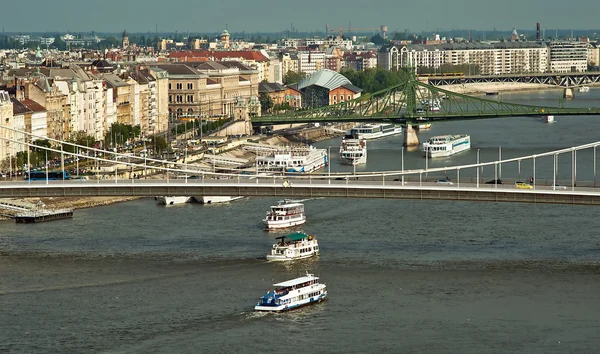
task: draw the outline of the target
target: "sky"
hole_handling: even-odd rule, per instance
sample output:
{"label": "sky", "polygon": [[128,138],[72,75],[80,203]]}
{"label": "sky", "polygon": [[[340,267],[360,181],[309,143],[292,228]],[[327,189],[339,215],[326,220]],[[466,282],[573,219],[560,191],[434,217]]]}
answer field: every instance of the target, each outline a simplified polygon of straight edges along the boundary
{"label": "sky", "polygon": [[330,1],[316,0],[283,1],[265,0],[143,0],[105,0],[101,1],[63,0],[28,0],[27,2],[5,1],[0,8],[0,24],[6,32],[48,32],[63,33],[86,32],[121,32],[125,29],[130,33],[167,32],[215,33],[227,28],[232,33],[281,32],[294,28],[301,32],[325,31],[326,25],[339,32],[339,28],[376,28],[387,24],[388,31],[433,32],[456,29],[511,31],[514,25],[518,29],[534,30],[536,22],[540,22],[543,29],[600,29],[600,0],[414,0],[410,1],[388,0],[368,1],[360,0]]}

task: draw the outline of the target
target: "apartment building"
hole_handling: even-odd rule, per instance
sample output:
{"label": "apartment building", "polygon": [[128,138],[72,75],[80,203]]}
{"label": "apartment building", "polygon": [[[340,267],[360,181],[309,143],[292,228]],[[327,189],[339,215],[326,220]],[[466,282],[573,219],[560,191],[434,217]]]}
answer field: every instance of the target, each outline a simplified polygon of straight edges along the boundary
{"label": "apartment building", "polygon": [[70,120],[69,101],[68,96],[58,89],[53,80],[40,73],[33,77],[25,86],[25,96],[39,104],[47,110],[47,136],[52,139],[61,140],[66,140],[70,135]]}
{"label": "apartment building", "polygon": [[0,163],[4,163],[5,160],[11,156],[11,146],[13,145],[11,142],[15,137],[14,131],[8,129],[15,129],[14,127],[13,104],[7,91],[0,90]]}
{"label": "apartment building", "polygon": [[297,53],[293,52],[291,53],[281,53],[281,62],[283,75],[284,75],[291,71],[292,72],[299,72],[299,67],[298,62],[299,64]]}
{"label": "apartment building", "polygon": [[[36,102],[30,99],[25,99],[20,102],[31,111],[30,122],[31,122],[30,129],[32,136],[32,141],[38,140],[42,140],[47,138],[47,110],[42,106]],[[26,118],[27,121],[27,115]]]}
{"label": "apartment building", "polygon": [[297,53],[298,61],[298,72],[305,73],[309,75],[326,68],[326,57],[325,52],[319,51],[300,51]]}
{"label": "apartment building", "polygon": [[584,42],[566,41],[553,41],[548,43],[550,54],[550,71],[559,73],[574,72],[582,72],[587,71],[588,61],[588,43]]}
{"label": "apartment building", "polygon": [[498,42],[496,43],[454,43],[430,45],[390,45],[384,46],[379,50],[377,55],[378,67],[390,70],[402,67],[412,67],[416,69],[420,67],[431,68],[438,68],[445,64],[460,65],[469,64],[478,66],[481,75],[495,75],[517,73],[539,73],[548,71],[548,47],[544,44],[529,42]]}
{"label": "apartment building", "polygon": [[596,44],[588,43],[587,46],[587,55],[588,65],[595,67],[599,66],[600,64],[600,47]]}

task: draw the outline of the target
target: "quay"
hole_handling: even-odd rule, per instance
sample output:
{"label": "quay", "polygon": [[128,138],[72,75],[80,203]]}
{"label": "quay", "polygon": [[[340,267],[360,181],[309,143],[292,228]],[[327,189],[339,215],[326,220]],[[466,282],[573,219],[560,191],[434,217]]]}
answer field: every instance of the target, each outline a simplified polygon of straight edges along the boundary
{"label": "quay", "polygon": [[15,216],[16,223],[32,223],[49,221],[62,219],[73,218],[73,209],[56,209],[54,210],[32,210]]}

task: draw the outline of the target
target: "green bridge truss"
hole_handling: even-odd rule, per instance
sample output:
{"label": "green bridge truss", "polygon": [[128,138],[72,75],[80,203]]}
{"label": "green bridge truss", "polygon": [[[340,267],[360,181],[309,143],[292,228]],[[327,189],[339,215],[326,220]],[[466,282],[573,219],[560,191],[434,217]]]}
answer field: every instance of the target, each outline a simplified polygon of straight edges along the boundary
{"label": "green bridge truss", "polygon": [[423,83],[408,75],[406,80],[400,84],[372,94],[366,94],[357,99],[319,108],[298,110],[281,114],[252,117],[252,124],[257,125],[294,123],[378,121],[390,121],[399,123],[414,124],[424,121],[461,120],[506,117],[544,116],[549,115],[561,116],[568,115],[600,115],[600,108],[579,108],[549,107],[509,103],[456,93]]}

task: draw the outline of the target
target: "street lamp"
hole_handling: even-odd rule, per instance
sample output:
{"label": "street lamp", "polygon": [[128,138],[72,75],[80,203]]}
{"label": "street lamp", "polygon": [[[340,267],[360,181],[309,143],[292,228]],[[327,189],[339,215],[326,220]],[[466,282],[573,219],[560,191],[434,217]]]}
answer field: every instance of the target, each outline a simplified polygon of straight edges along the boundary
{"label": "street lamp", "polygon": [[404,147],[403,145],[401,152],[401,161],[402,175],[401,180],[403,187],[404,185]]}
{"label": "street lamp", "polygon": [[479,188],[480,179],[479,175],[479,171],[480,167],[479,168],[480,158],[480,149],[477,149],[477,155],[476,164],[477,164],[476,171],[476,177],[477,181],[476,182],[477,188]]}

